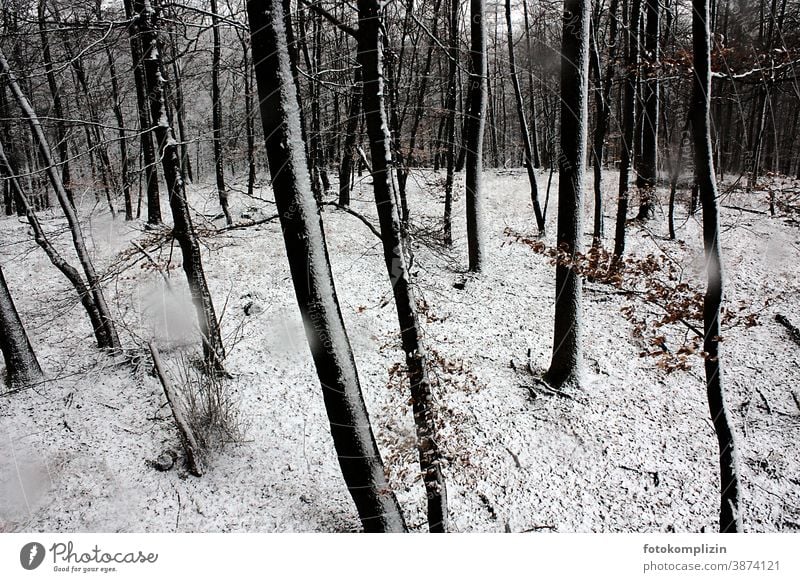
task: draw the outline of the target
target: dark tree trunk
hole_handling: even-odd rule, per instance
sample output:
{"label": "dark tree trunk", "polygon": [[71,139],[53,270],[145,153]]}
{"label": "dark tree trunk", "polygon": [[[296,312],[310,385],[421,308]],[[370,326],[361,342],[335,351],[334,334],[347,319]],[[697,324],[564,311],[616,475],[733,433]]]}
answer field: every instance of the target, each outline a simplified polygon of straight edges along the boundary
{"label": "dark tree trunk", "polygon": [[221,51],[220,43],[219,20],[217,13],[217,0],[210,0],[210,7],[212,14],[212,30],[213,36],[211,81],[212,89],[211,93],[212,103],[212,135],[217,192],[221,208],[227,224],[232,226],[233,222],[228,205],[228,193],[225,186],[223,153],[222,148],[222,106],[219,82]]}
{"label": "dark tree trunk", "polygon": [[601,246],[604,233],[602,180],[602,171],[605,148],[605,141],[611,114],[611,94],[613,82],[617,49],[617,14],[618,0],[611,0],[608,11],[609,15],[609,31],[606,43],[608,50],[606,66],[601,79],[601,69],[600,56],[597,47],[597,35],[599,34],[600,16],[599,10],[594,16],[595,23],[591,47],[591,62],[595,77],[595,128],[592,147],[594,188],[594,202],[593,245]]}
{"label": "dark tree trunk", "polygon": [[358,156],[356,150],[362,105],[362,94],[363,90],[361,69],[359,64],[354,70],[353,77],[353,83],[349,108],[344,146],[339,175],[339,205],[344,206],[349,206],[351,197],[351,179],[353,171],[353,165]]}
{"label": "dark tree trunk", "polygon": [[641,0],[632,0],[631,8],[627,23],[628,36],[626,44],[626,61],[627,69],[624,93],[622,128],[622,137],[620,145],[621,154],[618,199],[615,234],[614,256],[619,259],[624,254],[625,246],[625,231],[628,207],[630,174],[635,135],[636,117],[637,71],[639,58],[638,35],[641,7]]}
{"label": "dark tree trunk", "polygon": [[709,9],[708,0],[693,0],[693,55],[692,130],[695,149],[695,164],[703,213],[703,233],[708,282],[704,300],[704,341],[706,384],[710,413],[718,439],[720,454],[720,532],[741,532],[742,528],[740,510],[738,471],[736,464],[735,443],[729,413],[725,401],[722,378],[721,354],[719,349],[721,308],[723,297],[723,272],[719,238],[720,232],[716,182],[712,156],[710,124],[711,59],[710,54],[711,36],[708,21]]}
{"label": "dark tree trunk", "polygon": [[545,231],[545,220],[539,202],[538,187],[534,169],[536,164],[534,160],[531,139],[526,120],[523,97],[517,71],[513,40],[511,0],[505,0],[505,11],[507,27],[507,37],[509,56],[509,66],[517,107],[517,112],[524,149],[524,162],[527,172],[531,190],[531,197],[539,234],[543,235]]}
{"label": "dark tree trunk", "polygon": [[173,235],[181,248],[184,270],[196,309],[203,346],[204,360],[209,370],[222,371],[225,354],[219,327],[203,268],[200,247],[195,233],[185,192],[185,186],[180,170],[180,157],[177,143],[167,117],[167,107],[164,86],[164,74],[159,50],[158,15],[154,12],[149,3],[145,3],[137,16],[135,25],[141,36],[143,52],[143,63],[147,84],[151,118],[157,120],[155,131],[164,177],[169,195],[169,202],[173,219]]}
{"label": "dark tree trunk", "polygon": [[465,122],[466,178],[466,215],[469,268],[473,273],[481,270],[484,258],[484,247],[482,227],[482,195],[483,145],[487,91],[486,39],[485,22],[486,0],[471,0],[470,5],[471,63],[469,79],[469,110]]}
{"label": "dark tree trunk", "polygon": [[533,56],[530,30],[531,26],[529,17],[528,0],[522,0],[523,7],[525,30],[525,37],[526,47],[529,65],[528,70],[528,82],[530,97],[530,129],[534,168],[537,169],[541,167],[540,155],[538,143],[537,120],[537,113],[534,86],[535,88],[535,75],[532,60]]}
{"label": "dark tree trunk", "polygon": [[452,211],[454,176],[456,161],[455,157],[457,92],[457,71],[459,63],[459,10],[460,4],[459,0],[450,0],[448,79],[448,91],[446,101],[447,118],[446,125],[447,147],[447,171],[445,185],[445,200],[443,221],[444,237],[444,242],[448,245],[452,244]]}
{"label": "dark tree trunk", "polygon": [[138,13],[141,9],[141,1],[137,0],[134,7],[134,0],[124,0],[126,16],[131,23],[129,31],[138,109],[141,147],[146,181],[147,199],[147,224],[152,225],[158,225],[162,223],[156,153],[153,141],[153,130],[150,118],[148,102],[148,91],[144,72],[142,66],[142,49],[140,41],[135,31],[134,13]]}
{"label": "dark tree trunk", "polygon": [[417,443],[427,498],[429,528],[431,532],[445,532],[448,526],[447,501],[446,488],[441,465],[442,459],[437,443],[430,384],[427,369],[427,358],[417,317],[417,307],[412,288],[405,253],[400,217],[395,200],[391,175],[392,156],[390,147],[391,137],[388,130],[383,71],[383,50],[382,13],[379,0],[358,0],[359,28],[358,55],[364,82],[364,108],[372,158],[373,186],[380,226],[385,262],[392,286],[401,334],[402,347],[406,357],[417,437]]}
{"label": "dark tree trunk", "polygon": [[120,94],[116,69],[113,56],[110,47],[106,44],[106,53],[109,65],[109,74],[111,82],[112,92],[112,107],[118,126],[118,134],[120,154],[122,187],[125,211],[125,220],[129,221],[133,220],[133,215],[130,174],[125,122],[122,106],[122,98]]}
{"label": "dark tree trunk", "polygon": [[589,36],[590,0],[565,0],[561,55],[561,155],[559,159],[559,171],[557,243],[560,257],[556,267],[556,289],[553,354],[550,366],[545,376],[546,381],[553,386],[578,384],[581,355],[581,328],[582,280],[572,267],[572,262],[579,251],[582,233],[583,189],[587,135]]}
{"label": "dark tree trunk", "polygon": [[267,154],[273,179],[273,188],[297,300],[305,326],[306,334],[322,389],[331,432],[345,482],[353,499],[365,530],[369,532],[405,532],[407,527],[394,493],[388,487],[380,454],[373,434],[358,378],[356,367],[337,299],[318,207],[311,190],[310,178],[302,141],[301,122],[296,105],[297,99],[295,84],[286,82],[291,76],[283,8],[280,0],[250,0],[247,5],[252,40],[251,44]]}
{"label": "dark tree trunk", "polygon": [[43,373],[23,325],[20,319],[3,274],[2,266],[0,266],[0,350],[3,354],[6,365],[6,377],[8,385],[12,387],[33,384],[42,378]]}
{"label": "dark tree trunk", "polygon": [[657,180],[659,117],[659,71],[660,11],[659,0],[645,0],[646,25],[644,35],[644,47],[646,66],[642,85],[644,89],[642,120],[642,138],[641,157],[638,169],[637,184],[640,194],[640,205],[636,220],[646,221],[652,219],[655,213],[655,191]]}

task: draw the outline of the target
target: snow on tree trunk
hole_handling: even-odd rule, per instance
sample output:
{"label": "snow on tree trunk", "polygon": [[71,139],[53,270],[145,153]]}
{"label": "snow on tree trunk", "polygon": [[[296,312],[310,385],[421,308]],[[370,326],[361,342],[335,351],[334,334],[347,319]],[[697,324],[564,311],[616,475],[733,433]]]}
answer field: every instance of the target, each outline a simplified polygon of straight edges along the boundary
{"label": "snow on tree trunk", "polygon": [[358,0],[359,19],[358,60],[361,65],[364,83],[364,107],[368,137],[371,149],[373,186],[382,239],[385,262],[391,283],[401,332],[401,340],[409,376],[413,410],[417,434],[417,444],[427,497],[429,528],[431,532],[445,532],[448,526],[447,495],[441,464],[441,454],[438,448],[430,384],[427,371],[427,358],[418,321],[416,303],[408,270],[399,213],[394,195],[391,171],[392,164],[391,141],[387,118],[383,69],[384,44],[382,22],[383,14],[378,0]]}
{"label": "snow on tree trunk", "polygon": [[43,373],[15,306],[0,264],[0,350],[3,354],[6,365],[6,377],[9,386],[29,385],[42,378]]}
{"label": "snow on tree trunk", "polygon": [[485,121],[487,90],[486,36],[484,19],[486,11],[486,0],[470,0],[471,65],[469,79],[469,89],[470,95],[468,111],[465,122],[466,178],[466,218],[469,264],[469,271],[477,272],[481,270],[484,256],[484,247],[482,227],[482,195],[483,143]]}
{"label": "snow on tree trunk", "polygon": [[578,383],[581,354],[581,323],[582,279],[572,268],[571,261],[579,250],[582,232],[583,192],[587,138],[589,35],[590,0],[566,0],[564,6],[561,58],[561,154],[558,161],[559,169],[557,244],[560,256],[556,266],[556,288],[553,353],[550,366],[545,376],[547,382],[555,386]]}
{"label": "snow on tree trunk", "polygon": [[720,483],[720,517],[719,528],[721,533],[742,531],[736,449],[730,418],[724,395],[720,347],[720,321],[723,296],[723,271],[719,235],[719,214],[717,200],[718,194],[712,154],[710,119],[711,63],[710,51],[711,37],[708,20],[709,14],[708,0],[693,0],[693,55],[692,130],[695,154],[695,168],[703,214],[703,235],[706,260],[707,287],[704,299],[704,342],[706,383],[709,408],[719,445]]}
{"label": "snow on tree trunk", "polygon": [[140,34],[144,53],[143,64],[147,84],[151,118],[156,122],[155,133],[165,181],[169,195],[169,202],[173,219],[173,235],[181,249],[184,270],[198,318],[198,324],[202,339],[204,358],[207,368],[218,371],[222,370],[225,353],[213,304],[204,274],[200,247],[194,229],[186,197],[185,186],[180,169],[180,153],[168,117],[158,30],[158,15],[146,1],[141,11],[137,14],[135,26]]}
{"label": "snow on tree trunk", "polygon": [[335,289],[318,207],[313,194],[302,135],[296,88],[291,68],[282,0],[250,0],[247,5],[251,36],[252,60],[254,64],[266,150],[273,181],[272,185],[279,214],[291,274],[308,341],[321,385],[332,436],[345,482],[354,501],[366,532],[404,532],[407,528],[396,497],[388,486],[381,457],[373,433],[360,385],[353,355],[342,317]]}

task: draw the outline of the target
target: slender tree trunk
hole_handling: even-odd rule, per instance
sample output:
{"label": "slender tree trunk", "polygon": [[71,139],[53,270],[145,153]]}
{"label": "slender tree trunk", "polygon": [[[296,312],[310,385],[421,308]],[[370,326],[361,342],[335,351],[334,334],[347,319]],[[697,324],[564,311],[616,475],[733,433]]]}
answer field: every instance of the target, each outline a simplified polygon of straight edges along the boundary
{"label": "slender tree trunk", "polygon": [[106,53],[109,65],[109,74],[111,82],[112,92],[112,107],[118,126],[118,136],[120,152],[121,173],[123,194],[125,211],[125,220],[129,221],[133,220],[133,215],[130,172],[125,122],[122,106],[122,98],[120,94],[116,69],[113,56],[110,47],[106,45]]}
{"label": "slender tree trunk", "polygon": [[6,378],[10,387],[33,384],[43,377],[43,373],[15,306],[0,264],[0,350],[3,354],[6,365]]}
{"label": "slender tree trunk", "polygon": [[459,17],[460,0],[449,0],[450,4],[448,82],[448,91],[446,101],[447,119],[446,124],[447,146],[447,171],[445,185],[445,200],[443,221],[444,241],[446,245],[452,245],[452,211],[454,176],[456,163],[455,154],[456,142],[457,72],[459,61]]}
{"label": "slender tree trunk", "polygon": [[69,200],[64,186],[53,159],[50,147],[38,118],[26,96],[22,92],[16,77],[10,69],[4,55],[0,51],[0,74],[5,74],[8,85],[29,125],[47,174],[67,221],[75,250],[84,272],[93,301],[99,314],[99,327],[95,328],[99,347],[117,351],[121,348],[119,339],[102,291],[98,277],[85,244],[79,220],[74,207]]}
{"label": "slender tree trunk", "polygon": [[208,370],[222,371],[225,354],[219,327],[203,268],[200,248],[193,226],[185,191],[185,186],[180,170],[180,157],[177,143],[167,117],[167,106],[164,86],[165,82],[159,46],[158,15],[146,1],[137,16],[135,25],[141,37],[143,52],[143,64],[147,84],[151,118],[158,121],[155,130],[159,153],[169,196],[169,202],[173,219],[173,236],[178,242],[182,252],[183,268],[196,309],[203,346],[204,359]]}
{"label": "slender tree trunk", "polygon": [[646,57],[646,68],[642,85],[644,89],[642,120],[642,140],[641,159],[638,169],[637,184],[640,194],[640,205],[636,220],[646,221],[652,219],[655,213],[655,190],[657,182],[658,157],[659,109],[659,81],[660,7],[659,0],[645,0],[646,26],[644,36],[644,49]]}
{"label": "slender tree trunk", "polygon": [[447,532],[448,523],[446,487],[441,465],[442,459],[437,442],[430,384],[427,369],[427,358],[417,317],[417,307],[412,288],[406,260],[400,217],[395,200],[391,175],[392,156],[390,147],[391,137],[388,130],[383,71],[383,51],[384,47],[382,25],[383,16],[379,0],[358,0],[359,26],[358,54],[364,81],[364,108],[373,164],[372,173],[374,191],[386,266],[392,285],[401,333],[402,346],[406,357],[417,437],[417,443],[427,498],[429,528],[431,532]]}
{"label": "slender tree trunk", "polygon": [[517,111],[524,150],[524,163],[526,167],[531,189],[531,195],[537,226],[541,236],[545,233],[545,223],[539,202],[538,187],[534,169],[535,165],[530,135],[526,121],[524,103],[516,66],[513,39],[511,0],[505,0],[505,11],[507,27],[507,37],[509,56],[509,66],[517,107]]}
{"label": "slender tree trunk", "polygon": [[534,88],[535,86],[535,77],[533,65],[533,55],[530,30],[531,26],[529,17],[528,0],[523,0],[523,5],[525,32],[526,49],[528,58],[528,81],[530,97],[530,128],[534,168],[538,169],[541,165],[538,141],[537,122],[537,113]]}
{"label": "slender tree trunk", "polygon": [[557,243],[560,257],[556,267],[556,289],[553,354],[550,367],[545,376],[547,382],[556,386],[578,383],[581,357],[581,331],[582,283],[580,275],[573,269],[572,262],[579,251],[582,233],[583,189],[587,135],[590,0],[565,0],[564,9],[561,57],[561,155],[559,159],[559,191]]}
{"label": "slender tree trunk", "polygon": [[629,195],[630,174],[635,135],[636,117],[637,71],[639,58],[638,35],[641,7],[641,0],[632,0],[631,10],[629,15],[627,24],[628,36],[626,46],[627,53],[626,58],[627,70],[624,91],[623,116],[623,133],[620,145],[621,154],[619,183],[618,204],[616,220],[614,254],[617,259],[623,256],[625,248],[625,232]]}
{"label": "slender tree trunk", "polygon": [[344,206],[349,206],[351,197],[351,179],[353,171],[353,164],[357,158],[356,150],[362,105],[362,94],[363,90],[361,68],[358,64],[353,71],[353,83],[349,108],[344,146],[339,175],[339,205]]}
{"label": "slender tree trunk", "polygon": [[478,272],[482,269],[484,257],[484,247],[482,227],[482,197],[483,143],[486,107],[487,88],[486,40],[485,17],[486,0],[470,0],[471,65],[469,80],[470,90],[469,109],[465,123],[466,169],[466,213],[469,271]]}
{"label": "slender tree trunk", "polygon": [[692,102],[692,130],[695,149],[695,163],[703,212],[703,233],[708,283],[704,300],[704,341],[706,384],[710,413],[718,439],[720,454],[720,533],[742,531],[735,443],[729,413],[725,401],[722,374],[721,354],[719,349],[721,308],[723,297],[723,274],[719,234],[719,218],[717,202],[717,188],[712,157],[710,126],[711,59],[710,54],[711,37],[708,20],[709,12],[708,0],[693,0],[693,18],[692,22],[694,63]]}
{"label": "slender tree trunk", "polygon": [[75,204],[71,184],[71,175],[68,150],[69,146],[65,120],[65,110],[61,98],[61,91],[55,75],[49,39],[45,26],[45,10],[46,6],[44,0],[38,0],[38,24],[42,48],[42,55],[48,84],[53,101],[53,112],[57,119],[56,124],[57,150],[60,160],[61,178],[68,201],[74,208]]}
{"label": "slender tree trunk", "polygon": [[228,205],[228,193],[226,189],[224,174],[224,164],[222,146],[222,106],[219,82],[221,52],[217,0],[210,0],[210,5],[213,37],[211,82],[212,88],[211,94],[212,102],[212,135],[216,183],[220,205],[227,224],[232,226],[233,222]]}
{"label": "slender tree trunk", "polygon": [[311,190],[310,177],[302,142],[301,121],[298,114],[296,88],[290,80],[291,71],[283,8],[280,0],[250,0],[247,5],[252,42],[251,42],[267,155],[273,179],[273,187],[295,291],[306,334],[322,389],[331,432],[344,479],[366,532],[405,532],[406,527],[401,510],[394,494],[388,486],[381,457],[372,430],[359,382],[355,363],[337,299],[318,208]]}
{"label": "slender tree trunk", "polygon": [[[141,147],[146,181],[147,199],[147,223],[152,226],[161,224],[162,220],[156,153],[153,141],[153,130],[150,118],[148,102],[148,91],[142,64],[142,50],[140,40],[136,35],[135,30],[134,13],[138,14],[142,4],[142,0],[136,0],[136,11],[134,11],[134,0],[124,0],[126,16],[131,23],[129,31],[135,85],[139,118],[139,126]],[[137,217],[141,214],[137,211]]]}

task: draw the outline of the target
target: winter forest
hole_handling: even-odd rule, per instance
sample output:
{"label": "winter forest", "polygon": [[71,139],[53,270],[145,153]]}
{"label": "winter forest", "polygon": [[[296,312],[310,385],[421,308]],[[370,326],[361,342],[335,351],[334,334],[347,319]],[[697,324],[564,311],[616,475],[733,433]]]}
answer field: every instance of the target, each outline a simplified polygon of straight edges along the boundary
{"label": "winter forest", "polygon": [[0,532],[800,532],[800,279],[800,0],[2,0],[0,51]]}

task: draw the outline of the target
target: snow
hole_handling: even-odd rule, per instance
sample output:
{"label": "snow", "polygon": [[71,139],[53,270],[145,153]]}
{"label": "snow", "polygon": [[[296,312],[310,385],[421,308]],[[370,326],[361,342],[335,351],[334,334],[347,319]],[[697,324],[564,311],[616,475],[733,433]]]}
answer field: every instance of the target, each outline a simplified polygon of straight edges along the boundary
{"label": "snow", "polygon": [[[87,320],[69,285],[35,246],[24,222],[0,218],[0,263],[49,381],[29,389],[0,396],[0,531],[353,531],[360,525],[340,474],[319,389],[293,291],[278,222],[204,237],[204,264],[228,349],[229,389],[239,408],[244,437],[212,452],[203,478],[188,477],[181,462],[164,474],[147,465],[167,448],[179,450],[178,436],[159,384],[145,358],[135,367],[97,352]],[[536,232],[525,171],[485,171],[486,257],[481,275],[466,274],[463,177],[457,175],[453,251],[426,247],[423,232],[416,233],[414,269],[426,347],[437,366],[433,379],[453,531],[714,531],[718,505],[717,444],[708,416],[701,359],[688,371],[662,372],[653,358],[640,358],[644,340],[635,337],[619,309],[636,301],[624,296],[584,290],[584,385],[567,399],[527,389],[534,384],[525,365],[542,374],[551,357],[554,269],[547,258],[503,234],[506,228],[534,237]],[[723,330],[724,379],[741,459],[744,522],[747,531],[795,531],[800,529],[800,465],[796,444],[800,436],[800,411],[790,395],[800,379],[797,347],[773,317],[780,312],[800,326],[797,225],[781,214],[774,218],[722,208],[722,243],[727,305],[745,301],[761,310],[758,326]],[[338,295],[374,430],[389,474],[411,530],[425,530],[425,505],[399,335],[380,244],[363,224],[346,213],[327,210],[322,216]],[[153,236],[138,223],[112,222],[106,211],[87,199],[80,210],[90,247],[129,355],[145,357],[135,343],[154,338],[174,375],[182,353],[199,357],[200,347],[190,324],[193,311],[176,250],[154,249]],[[645,228],[629,226],[628,249],[639,257],[662,248],[686,267],[686,278],[696,284],[704,276],[701,225],[679,206],[676,223],[681,244],[668,241],[663,213]],[[412,222],[430,224],[442,214],[440,176],[427,171],[408,181]],[[216,211],[216,190],[210,182],[186,187],[193,207],[200,213]],[[354,189],[352,208],[377,223],[368,178]],[[721,204],[767,209],[765,192],[722,195]],[[130,245],[134,239],[151,252],[171,279],[173,295],[147,260]],[[615,174],[606,175],[607,231],[613,231]],[[546,244],[555,243],[556,181],[551,192]],[[231,212],[252,214],[256,200],[231,197]],[[42,212],[45,230],[55,234],[65,220]],[[255,300],[264,310],[244,314],[246,302]],[[69,250],[69,237],[62,231],[57,247]],[[668,343],[683,337],[685,330],[668,331]],[[264,203],[261,214],[271,216],[275,208]],[[258,196],[271,197],[265,185]]]}

